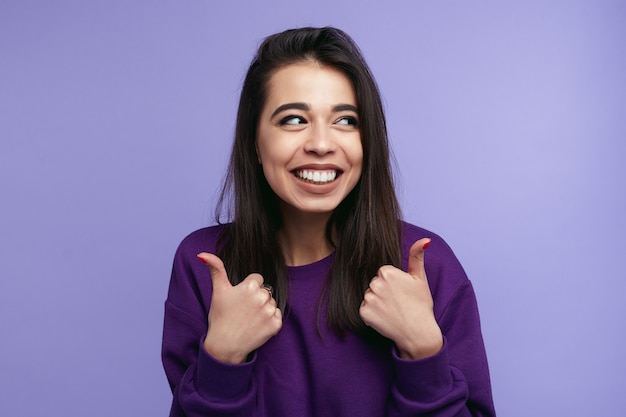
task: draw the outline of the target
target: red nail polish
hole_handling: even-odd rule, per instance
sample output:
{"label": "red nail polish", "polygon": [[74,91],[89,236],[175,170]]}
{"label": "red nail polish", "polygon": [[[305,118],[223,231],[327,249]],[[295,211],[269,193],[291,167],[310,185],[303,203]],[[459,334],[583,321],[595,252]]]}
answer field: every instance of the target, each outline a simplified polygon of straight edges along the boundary
{"label": "red nail polish", "polygon": [[430,246],[431,242],[430,240],[423,245],[423,250],[425,250]]}
{"label": "red nail polish", "polygon": [[206,264],[206,261],[199,255],[197,255],[197,258],[202,262]]}

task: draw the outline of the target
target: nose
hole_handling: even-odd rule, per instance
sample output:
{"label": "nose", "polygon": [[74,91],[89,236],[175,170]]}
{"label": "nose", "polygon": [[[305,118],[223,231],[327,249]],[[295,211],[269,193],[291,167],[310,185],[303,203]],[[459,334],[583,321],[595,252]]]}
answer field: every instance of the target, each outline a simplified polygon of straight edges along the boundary
{"label": "nose", "polygon": [[333,152],[337,146],[331,128],[318,123],[312,123],[309,135],[304,145],[304,150],[308,153],[315,153],[319,155],[324,155]]}

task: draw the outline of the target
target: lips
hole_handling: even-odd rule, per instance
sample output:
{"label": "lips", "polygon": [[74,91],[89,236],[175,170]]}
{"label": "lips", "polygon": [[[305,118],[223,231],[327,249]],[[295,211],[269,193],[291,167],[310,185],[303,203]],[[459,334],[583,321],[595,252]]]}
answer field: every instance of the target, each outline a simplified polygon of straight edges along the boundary
{"label": "lips", "polygon": [[321,170],[311,169],[299,169],[294,171],[294,175],[299,179],[308,183],[317,184],[326,184],[335,181],[340,174],[340,171],[332,169]]}

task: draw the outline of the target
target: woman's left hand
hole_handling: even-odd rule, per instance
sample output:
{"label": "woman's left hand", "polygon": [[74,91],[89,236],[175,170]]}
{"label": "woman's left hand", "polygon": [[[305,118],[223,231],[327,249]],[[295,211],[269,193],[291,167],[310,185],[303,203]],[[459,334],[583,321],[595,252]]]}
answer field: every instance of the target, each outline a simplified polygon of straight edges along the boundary
{"label": "woman's left hand", "polygon": [[376,276],[371,281],[360,307],[360,315],[364,322],[384,336],[394,341],[403,359],[414,360],[425,358],[434,355],[440,351],[443,346],[443,336],[434,316],[432,295],[429,288],[424,265],[424,251],[430,243],[430,239],[424,238],[419,240],[412,245],[409,252],[408,271],[406,272],[393,266],[387,265],[381,267]]}

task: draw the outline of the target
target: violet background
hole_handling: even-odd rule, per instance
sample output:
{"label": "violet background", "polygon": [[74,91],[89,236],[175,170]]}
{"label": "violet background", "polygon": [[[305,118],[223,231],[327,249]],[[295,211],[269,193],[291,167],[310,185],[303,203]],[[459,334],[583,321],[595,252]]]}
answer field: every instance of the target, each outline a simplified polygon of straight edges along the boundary
{"label": "violet background", "polygon": [[362,48],[384,95],[392,144],[397,159],[400,194],[406,219],[441,234],[455,250],[475,285],[480,306],[497,410],[501,416],[623,416],[626,409],[624,382],[626,375],[626,269],[624,265],[626,221],[626,2],[602,0],[575,1],[279,1],[57,1],[0,0],[0,416],[167,416],[171,397],[159,359],[163,307],[174,249],[187,233],[211,223],[213,206],[229,150],[240,83],[254,50],[265,35],[294,26],[337,25],[352,35]]}

